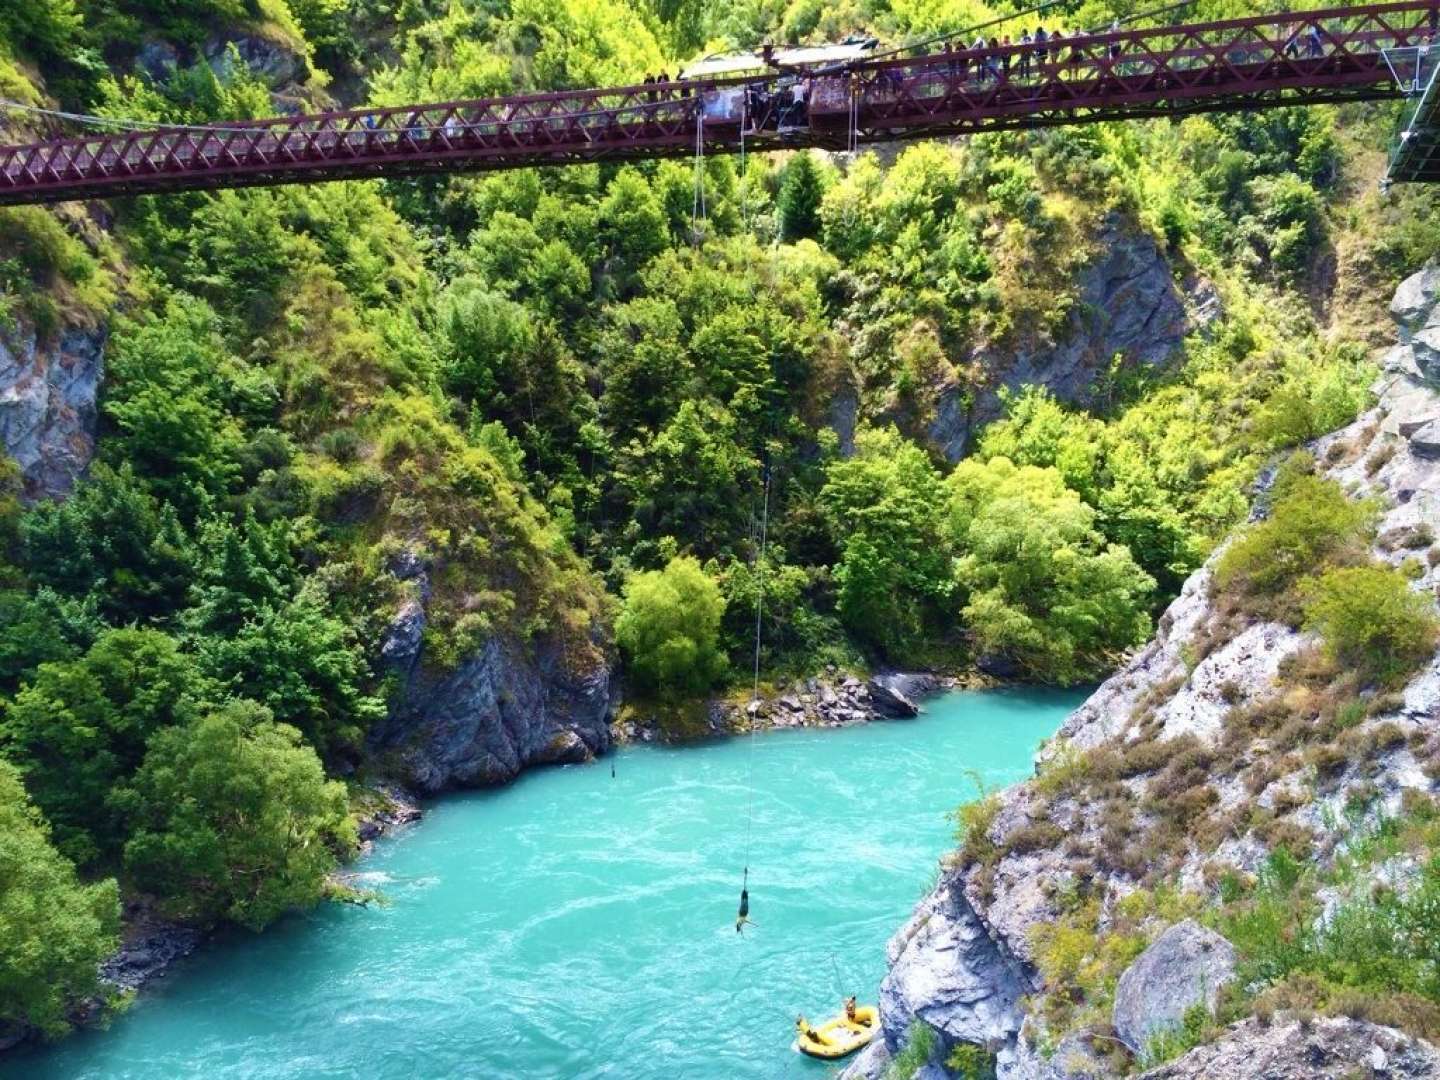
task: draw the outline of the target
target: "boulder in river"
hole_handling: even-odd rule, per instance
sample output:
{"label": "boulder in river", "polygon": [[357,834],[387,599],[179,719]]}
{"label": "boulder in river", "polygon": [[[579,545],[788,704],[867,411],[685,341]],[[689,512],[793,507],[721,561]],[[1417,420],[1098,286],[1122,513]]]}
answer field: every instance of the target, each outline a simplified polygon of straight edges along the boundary
{"label": "boulder in river", "polygon": [[890,718],[905,718],[917,716],[920,708],[897,685],[894,680],[882,676],[871,679],[867,685],[869,691],[871,704],[875,712]]}

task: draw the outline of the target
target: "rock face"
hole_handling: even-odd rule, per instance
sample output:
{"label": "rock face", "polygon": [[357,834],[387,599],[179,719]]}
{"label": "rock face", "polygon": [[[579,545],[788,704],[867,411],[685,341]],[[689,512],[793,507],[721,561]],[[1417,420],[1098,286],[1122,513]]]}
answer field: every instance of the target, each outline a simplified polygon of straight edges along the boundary
{"label": "rock face", "polygon": [[94,452],[97,417],[96,397],[103,372],[106,335],[102,330],[71,329],[63,332],[52,345],[38,341],[32,330],[0,336],[0,447],[20,465],[25,495],[28,499],[63,497],[88,466]]}
{"label": "rock face", "polygon": [[579,762],[605,751],[610,747],[610,669],[603,663],[582,671],[573,670],[574,656],[555,639],[526,648],[500,637],[493,638],[455,670],[439,676],[427,674],[419,663],[418,634],[414,654],[391,657],[410,675],[401,698],[371,738],[376,751],[397,753],[405,781],[424,795],[455,787],[493,785],[513,779],[527,765]]}
{"label": "rock face", "polygon": [[1033,384],[1047,387],[1061,401],[1090,405],[1098,375],[1107,371],[1117,353],[1133,364],[1156,367],[1167,363],[1192,327],[1206,324],[1218,315],[1218,300],[1208,284],[1197,284],[1186,298],[1175,286],[1169,262],[1150,235],[1120,215],[1112,215],[1102,226],[1096,245],[1100,257],[1080,274],[1077,299],[1065,327],[1055,342],[1000,356],[983,351],[973,358],[982,370],[997,374],[988,385],[977,391],[956,385],[942,389],[928,435],[952,463],[963,455],[974,432],[1003,413],[1001,392]]}
{"label": "rock face", "polygon": [[1235,949],[1223,937],[1188,919],[1163,932],[1121,975],[1116,992],[1113,1021],[1118,1037],[1135,1053],[1143,1052],[1153,1037],[1178,1026],[1192,1007],[1202,1004],[1212,1011],[1220,989],[1235,978]]}
{"label": "rock face", "polygon": [[1178,1060],[1144,1073],[1141,1080],[1213,1080],[1217,1078],[1262,1078],[1266,1080],[1350,1080],[1361,1077],[1383,1080],[1429,1080],[1440,1075],[1440,1054],[1432,1047],[1390,1028],[1347,1018],[1323,1018],[1307,1024],[1292,1021],[1267,1027],[1252,1019],[1232,1026],[1219,1041],[1195,1049]]}
{"label": "rock face", "polygon": [[[975,1042],[995,1053],[998,1080],[1063,1080],[1118,1075],[1103,1051],[1116,1045],[1110,1033],[1062,1054],[1079,1031],[1046,1029],[1046,986],[1035,957],[1037,928],[1065,918],[1064,898],[1082,884],[1098,901],[1101,934],[1118,900],[1133,892],[1152,869],[1187,892],[1210,892],[1223,872],[1257,873],[1280,834],[1308,838],[1321,858],[1344,838],[1346,802],[1361,793],[1377,816],[1395,816],[1411,791],[1434,794],[1440,785],[1440,655],[1431,658],[1398,693],[1366,697],[1367,708],[1322,776],[1300,752],[1283,752],[1275,728],[1247,728],[1245,718],[1275,710],[1283,720],[1295,683],[1288,670],[1315,642],[1314,636],[1229,608],[1213,595],[1210,566],[1193,574],[1159,622],[1156,635],[1074,712],[1039,756],[1043,777],[999,794],[977,854],[951,868],[890,946],[891,969],[879,991],[886,1046],[898,1047],[915,1019],[931,1026],[946,1049],[957,1040]],[[1405,569],[1416,592],[1440,595],[1440,266],[1434,265],[1403,284],[1392,307],[1401,340],[1382,356],[1376,407],[1311,447],[1319,470],[1357,497],[1375,496],[1382,506],[1372,557]],[[1234,1026],[1219,1041],[1145,1075],[1156,1080],[1198,1080],[1202,1077],[1440,1077],[1436,1048],[1387,1029],[1351,1020],[1324,1020],[1303,1026],[1283,1018],[1270,1028],[1251,1021]],[[1233,970],[1233,949],[1192,922],[1166,928],[1153,917],[1140,929],[1149,947],[1120,980],[1112,1021],[1132,1052],[1199,1000],[1208,1002]],[[1066,789],[1062,765],[1096,749],[1127,765],[1114,779]],[[1167,840],[1158,809],[1167,796],[1155,786],[1174,765],[1178,797],[1192,798]],[[850,1080],[880,1074],[882,1051],[843,1074]],[[1110,794],[1090,798],[1108,782]]]}
{"label": "rock face", "polygon": [[592,640],[587,647],[568,647],[555,636],[524,644],[499,635],[490,639],[452,671],[435,673],[425,667],[423,651],[427,604],[431,593],[428,564],[412,552],[402,552],[389,566],[396,579],[410,584],[413,596],[399,606],[378,646],[382,662],[400,681],[388,718],[371,733],[371,750],[398,765],[403,780],[418,793],[429,795],[449,788],[498,784],[510,780],[528,765],[580,762],[610,749],[611,673],[601,644]]}
{"label": "rock face", "polygon": [[939,1033],[946,1048],[957,1043],[1000,1044],[1013,1040],[1024,1018],[1019,999],[1036,988],[1024,965],[991,935],[965,893],[963,879],[951,874],[913,913],[908,923],[891,939],[886,953],[891,969],[880,987],[879,1006],[887,1046],[894,1051],[914,1020],[921,1019]]}
{"label": "rock face", "polygon": [[264,36],[248,33],[229,33],[215,36],[206,41],[202,49],[205,60],[219,77],[226,78],[231,74],[232,59],[230,50],[232,45],[241,64],[273,89],[288,87],[309,77],[309,68],[305,57],[283,44]]}

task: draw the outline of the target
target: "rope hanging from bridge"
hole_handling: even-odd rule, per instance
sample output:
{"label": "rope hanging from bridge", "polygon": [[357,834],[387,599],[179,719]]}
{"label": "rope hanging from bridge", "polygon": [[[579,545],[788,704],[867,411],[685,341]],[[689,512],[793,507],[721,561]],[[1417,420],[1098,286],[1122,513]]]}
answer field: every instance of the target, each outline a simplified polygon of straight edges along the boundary
{"label": "rope hanging from bridge", "polygon": [[692,243],[698,247],[703,240],[703,225],[706,219],[706,210],[704,186],[704,108],[696,108],[695,156],[694,169],[694,199],[692,209]]}
{"label": "rope hanging from bridge", "polygon": [[757,553],[752,563],[753,585],[756,591],[752,688],[749,717],[747,780],[747,804],[744,867],[742,875],[742,886],[736,923],[737,934],[743,932],[743,926],[750,921],[749,916],[748,876],[753,830],[754,808],[754,761],[757,713],[756,706],[759,701],[759,689],[765,570],[765,554],[768,535],[768,509],[771,479],[769,458],[767,450],[762,457],[763,494]]}

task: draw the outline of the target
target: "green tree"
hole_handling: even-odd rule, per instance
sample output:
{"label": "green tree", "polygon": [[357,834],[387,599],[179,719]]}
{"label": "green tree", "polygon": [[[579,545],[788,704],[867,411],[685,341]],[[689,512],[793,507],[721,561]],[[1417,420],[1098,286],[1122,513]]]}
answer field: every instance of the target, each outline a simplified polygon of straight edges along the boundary
{"label": "green tree", "polygon": [[701,693],[713,686],[727,665],[719,645],[720,629],[726,605],[718,584],[706,574],[695,557],[683,556],[672,559],[663,570],[634,574],[624,587],[624,605],[616,624],[616,639],[625,652],[637,682],[642,688],[672,699]]}
{"label": "green tree", "polygon": [[236,458],[243,442],[241,428],[228,409],[227,397],[236,396],[226,384],[225,373],[233,369],[220,342],[216,315],[208,305],[192,300],[172,300],[161,315],[120,321],[107,361],[107,391],[104,410],[118,430],[103,446],[108,459],[135,469],[152,491],[185,513],[189,521],[208,503],[228,493],[238,473]]}
{"label": "green tree", "polygon": [[633,288],[638,274],[647,262],[667,247],[668,233],[664,211],[642,175],[630,166],[621,170],[611,182],[598,208],[599,239],[607,256],[605,270],[616,281],[617,291],[624,293]]}
{"label": "green tree", "polygon": [[849,630],[859,638],[892,654],[918,642],[928,629],[937,629],[940,605],[953,591],[949,547],[942,528],[944,493],[941,477],[923,450],[891,429],[859,431],[854,456],[829,463],[821,496],[841,558],[835,569],[839,614]]}
{"label": "green tree", "polygon": [[777,201],[781,239],[786,242],[818,238],[821,231],[821,207],[825,192],[825,178],[810,152],[806,149],[794,155],[784,169]]}
{"label": "green tree", "polygon": [[1155,585],[1121,545],[1108,544],[1096,527],[1096,513],[1065,486],[1058,470],[1016,465],[999,456],[983,464],[967,459],[948,477],[950,526],[957,553],[956,578],[966,597],[961,613],[978,652],[1015,659],[1035,678],[1069,684],[1104,672],[1121,650],[1140,643],[1149,635],[1148,599]]}
{"label": "green tree", "polygon": [[684,401],[675,416],[648,447],[633,446],[627,451],[622,482],[632,495],[634,517],[650,537],[671,536],[706,555],[714,553],[725,540],[739,533],[758,485],[758,463],[744,448],[735,420],[724,407],[703,401]]}
{"label": "green tree", "polygon": [[97,965],[119,944],[120,909],[117,886],[113,878],[82,885],[72,864],[50,844],[46,822],[30,803],[16,769],[0,759],[0,1026],[34,1027],[53,1037],[68,1030],[68,1009],[79,1000],[98,991]]}
{"label": "green tree", "polygon": [[259,931],[288,910],[310,906],[324,896],[327,876],[357,842],[343,784],[327,781],[319,759],[293,727],[273,722],[267,710],[251,702],[237,701],[188,725],[160,731],[152,740],[141,769],[121,801],[133,826],[125,851],[125,865],[142,887],[154,890],[178,913],[204,919],[226,919]]}
{"label": "green tree", "polygon": [[1383,683],[1399,683],[1434,653],[1439,629],[1433,600],[1412,590],[1404,574],[1387,566],[1367,565],[1331,569],[1302,587],[1305,629],[1320,633],[1327,649],[1339,664],[1358,670],[1365,676]]}
{"label": "green tree", "polygon": [[159,729],[188,719],[204,691],[192,660],[181,653],[172,637],[154,630],[106,630],[80,659],[40,664],[33,677],[0,714],[0,749],[24,774],[29,790],[53,827],[57,845],[70,858],[83,865],[117,854],[123,839],[123,823],[111,801],[112,794],[140,765],[148,738]]}
{"label": "green tree", "polygon": [[114,623],[161,621],[184,603],[193,571],[194,549],[173,508],[151,495],[127,463],[115,470],[98,464],[70,498],[62,503],[39,502],[20,519],[21,563],[35,583],[49,586],[62,594],[93,601],[99,614]]}
{"label": "green tree", "polygon": [[202,668],[234,695],[257,701],[269,709],[277,721],[299,729],[324,758],[355,751],[370,724],[384,714],[384,703],[364,690],[370,671],[352,629],[332,614],[323,590],[312,580],[292,599],[280,605],[267,605],[230,635],[205,638],[199,643]]}

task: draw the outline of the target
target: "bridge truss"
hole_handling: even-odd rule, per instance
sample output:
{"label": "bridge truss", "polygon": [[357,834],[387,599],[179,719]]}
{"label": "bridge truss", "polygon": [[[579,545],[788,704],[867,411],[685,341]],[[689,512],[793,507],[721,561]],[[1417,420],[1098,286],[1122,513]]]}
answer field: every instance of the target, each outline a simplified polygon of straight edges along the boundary
{"label": "bridge truss", "polygon": [[867,143],[1092,122],[1394,97],[1399,93],[1386,53],[1428,46],[1440,27],[1440,0],[1404,1],[1070,37],[1062,42],[873,59],[830,68],[787,71],[751,78],[686,81],[295,116],[199,128],[161,127],[0,148],[0,205],[139,194],[634,159],[713,152],[810,146],[841,150]]}

